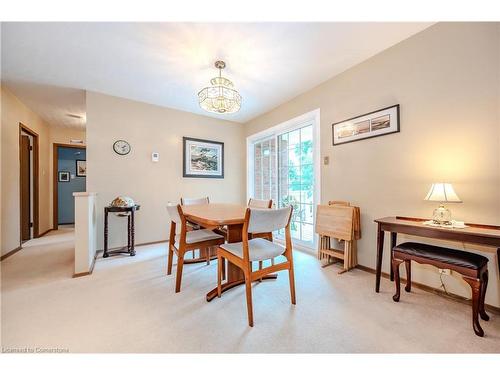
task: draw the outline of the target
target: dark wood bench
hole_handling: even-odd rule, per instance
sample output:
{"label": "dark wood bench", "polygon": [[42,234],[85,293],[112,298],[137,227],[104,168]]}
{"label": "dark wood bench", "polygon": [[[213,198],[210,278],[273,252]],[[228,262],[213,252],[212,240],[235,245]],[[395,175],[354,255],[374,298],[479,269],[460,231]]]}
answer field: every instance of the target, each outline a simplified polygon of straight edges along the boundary
{"label": "dark wood bench", "polygon": [[478,254],[441,247],[426,244],[411,242],[405,242],[394,247],[392,265],[396,287],[396,293],[393,297],[394,302],[398,302],[400,298],[400,282],[399,267],[402,262],[406,263],[407,283],[405,289],[407,292],[411,292],[411,260],[421,264],[429,264],[442,269],[449,269],[460,273],[465,281],[471,286],[472,292],[472,319],[474,332],[479,336],[483,336],[484,332],[479,323],[478,315],[484,320],[488,322],[489,318],[485,311],[484,303],[488,281],[488,258]]}

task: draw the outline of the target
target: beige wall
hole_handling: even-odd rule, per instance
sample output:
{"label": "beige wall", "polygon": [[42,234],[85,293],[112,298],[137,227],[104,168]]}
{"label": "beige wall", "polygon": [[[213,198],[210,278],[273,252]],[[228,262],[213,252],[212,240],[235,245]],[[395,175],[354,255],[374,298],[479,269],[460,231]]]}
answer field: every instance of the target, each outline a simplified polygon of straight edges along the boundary
{"label": "beige wall", "polygon": [[51,229],[54,225],[53,218],[53,187],[54,183],[53,170],[53,143],[70,144],[71,139],[79,139],[85,142],[86,138],[86,134],[85,129],[71,128],[66,127],[50,126],[50,143],[49,156],[50,160],[49,171],[51,177],[49,182],[49,186],[50,196],[48,197],[49,201],[50,213],[50,217]]}
{"label": "beige wall", "polygon": [[1,197],[2,201],[1,222],[2,237],[1,252],[4,254],[16,248],[20,245],[19,166],[19,126],[20,122],[38,134],[39,138],[39,233],[43,233],[51,228],[50,216],[49,195],[49,128],[48,124],[16,98],[16,97],[2,86],[2,96],[1,100],[2,110],[1,116],[2,148],[1,168],[2,180],[2,188]]}
{"label": "beige wall", "polygon": [[[348,200],[361,207],[363,237],[359,244],[359,264],[375,268],[376,225],[372,221],[379,217],[394,215],[429,217],[436,204],[422,201],[431,183],[442,181],[451,182],[464,203],[450,205],[454,218],[479,223],[500,224],[500,49],[500,23],[440,23],[377,55],[266,114],[247,123],[245,127],[247,136],[319,107],[321,111],[321,155],[330,157],[330,165],[321,168],[321,189],[322,203],[331,199]],[[332,147],[332,123],[398,103],[401,105],[401,133]],[[489,256],[492,283],[488,286],[487,302],[500,307],[497,260],[492,252]],[[438,274],[433,267],[417,267],[414,280],[436,287],[440,286]],[[469,287],[456,276],[446,276],[445,281],[450,291],[469,296]],[[389,264],[387,256],[384,260],[384,271],[388,272]],[[385,293],[393,289],[384,288]]]}
{"label": "beige wall", "polygon": [[[166,240],[168,235],[169,220],[165,207],[168,201],[178,202],[182,195],[189,197],[209,196],[211,201],[244,203],[245,161],[245,142],[242,124],[230,122],[91,92],[88,91],[86,100],[87,108],[87,191],[97,192],[98,234],[98,248],[102,250],[103,207],[118,195],[128,195],[142,206],[136,217],[136,243]],[[182,136],[221,141],[225,143],[225,179],[195,179],[182,177]],[[112,216],[110,220],[110,247],[125,245],[126,240],[126,230],[125,219]],[[127,140],[131,146],[131,153],[126,156],[120,156],[114,153],[112,146],[117,139]],[[151,162],[151,152],[160,152],[160,161],[156,163]]]}

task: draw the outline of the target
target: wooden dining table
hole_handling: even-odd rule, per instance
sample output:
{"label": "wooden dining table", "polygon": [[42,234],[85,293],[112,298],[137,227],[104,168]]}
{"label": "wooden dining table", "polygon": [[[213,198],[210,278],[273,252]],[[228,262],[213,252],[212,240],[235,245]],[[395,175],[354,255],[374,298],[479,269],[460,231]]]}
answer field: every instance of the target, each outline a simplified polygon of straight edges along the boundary
{"label": "wooden dining table", "polygon": [[[243,205],[220,203],[210,203],[208,204],[183,206],[183,212],[186,219],[208,229],[214,229],[223,227],[227,227],[227,234],[226,238],[228,243],[242,242],[242,232],[247,206]],[[226,269],[226,279],[222,286],[223,293],[237,286],[245,283],[243,271],[238,267],[228,262]],[[217,286],[206,294],[206,300],[209,302],[217,296]],[[263,277],[263,279],[277,279],[277,274],[271,274]]]}

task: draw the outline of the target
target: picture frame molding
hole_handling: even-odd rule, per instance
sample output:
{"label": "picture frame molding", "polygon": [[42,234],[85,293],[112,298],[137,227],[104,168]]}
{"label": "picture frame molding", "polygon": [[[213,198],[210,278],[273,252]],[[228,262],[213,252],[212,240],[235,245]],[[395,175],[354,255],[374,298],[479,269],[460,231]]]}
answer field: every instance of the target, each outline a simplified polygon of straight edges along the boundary
{"label": "picture frame molding", "polygon": [[[400,133],[400,104],[395,104],[397,105],[392,105],[384,108],[378,109],[373,111],[336,122],[332,124],[332,145],[337,146],[350,143],[368,139],[374,138],[391,134]],[[354,139],[340,143],[335,143],[335,126],[344,122],[353,120],[379,112],[387,110],[392,108],[396,108],[397,128],[393,131],[386,133],[380,134],[364,137],[358,139]]]}
{"label": "picture frame molding", "polygon": [[[224,153],[224,142],[210,140],[188,137],[183,137],[183,153],[182,157],[183,161],[182,165],[183,171],[183,178],[209,178],[224,179],[225,172]],[[186,173],[186,145],[188,141],[216,144],[221,146],[221,175],[211,175],[189,174]]]}
{"label": "picture frame molding", "polygon": [[[70,172],[68,171],[58,171],[58,182],[70,182],[71,176]],[[67,174],[68,178],[67,180],[62,180],[61,177],[62,174]]]}
{"label": "picture frame molding", "polygon": [[[86,177],[86,159],[76,159],[75,162],[75,169],[76,167],[75,176],[78,177]],[[85,175],[80,175],[78,172],[78,162],[83,162],[81,161],[85,162]]]}

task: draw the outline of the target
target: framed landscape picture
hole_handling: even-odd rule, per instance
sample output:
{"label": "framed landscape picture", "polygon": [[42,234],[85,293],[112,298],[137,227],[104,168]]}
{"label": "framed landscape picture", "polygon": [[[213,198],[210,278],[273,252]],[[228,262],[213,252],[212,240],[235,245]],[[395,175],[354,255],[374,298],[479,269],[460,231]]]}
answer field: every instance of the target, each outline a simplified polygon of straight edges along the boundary
{"label": "framed landscape picture", "polygon": [[183,137],[183,177],[206,178],[224,178],[224,144],[225,143],[207,140]]}
{"label": "framed landscape picture", "polygon": [[334,146],[342,144],[389,134],[400,132],[400,123],[399,104],[372,112],[336,123],[332,124],[333,142]]}
{"label": "framed landscape picture", "polygon": [[79,177],[86,177],[86,160],[76,160],[76,176]]}

